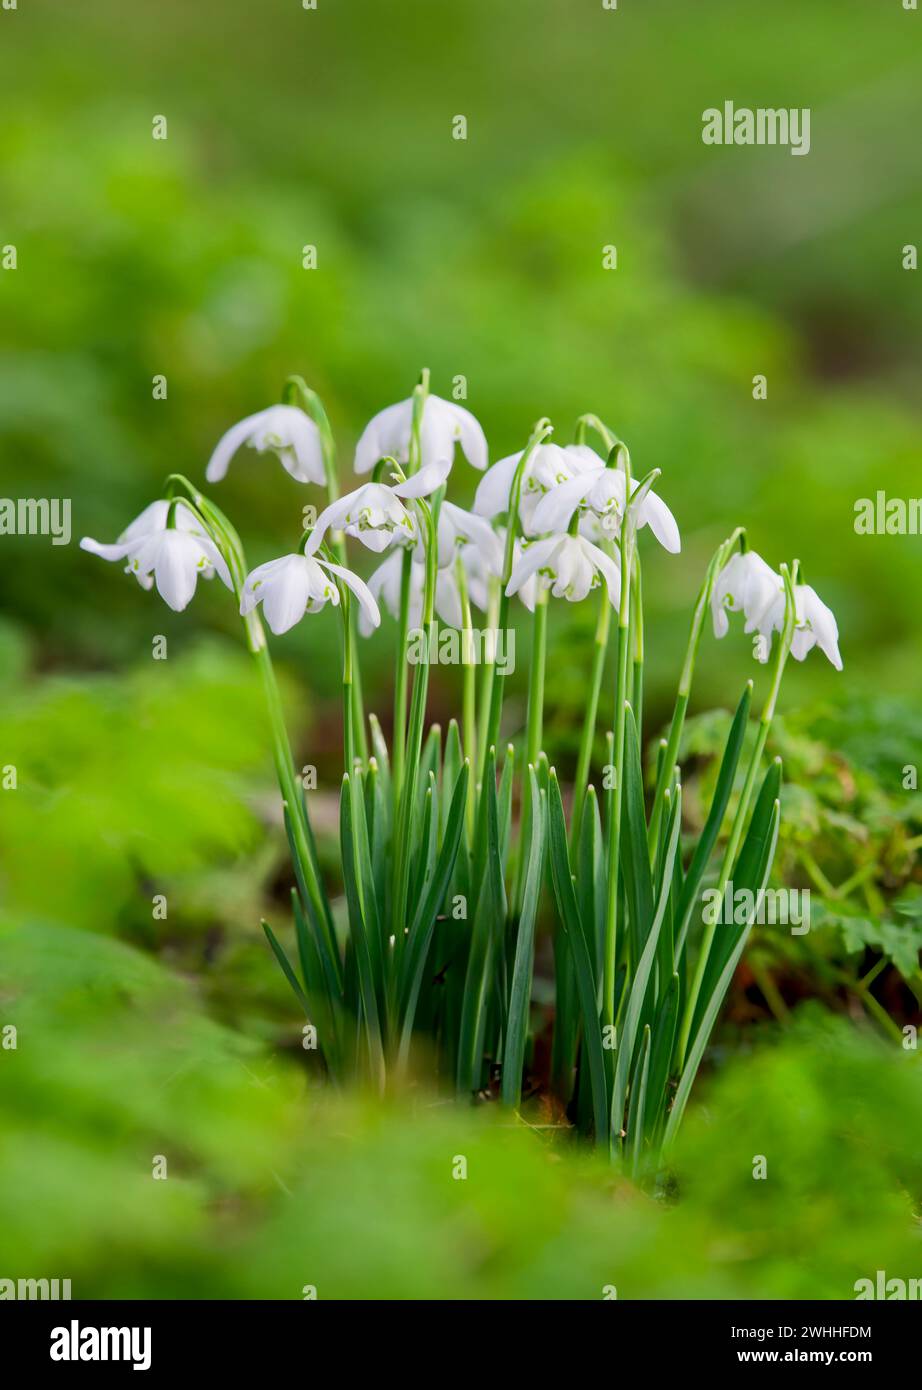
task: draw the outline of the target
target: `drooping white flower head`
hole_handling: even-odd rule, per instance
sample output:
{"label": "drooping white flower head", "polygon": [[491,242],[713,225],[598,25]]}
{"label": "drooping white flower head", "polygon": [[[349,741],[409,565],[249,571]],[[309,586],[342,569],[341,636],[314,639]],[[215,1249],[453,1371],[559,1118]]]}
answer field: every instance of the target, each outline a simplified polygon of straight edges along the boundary
{"label": "drooping white flower head", "polygon": [[486,519],[443,499],[439,510],[438,527],[438,565],[443,568],[452,564],[460,549],[468,557],[472,551],[480,552],[489,571],[499,575],[502,569],[503,549],[497,534]]}
{"label": "drooping white flower head", "polygon": [[[524,530],[528,530],[534,510],[544,495],[581,472],[584,466],[579,458],[555,443],[543,442],[534,448],[526,464],[522,479],[519,507],[519,517]],[[520,451],[499,461],[488,470],[478,486],[472,510],[478,515],[491,519],[509,510],[514,476],[524,451]]]}
{"label": "drooping white flower head", "polygon": [[[119,536],[114,544],[101,543],[90,537],[83,537],[80,542],[80,548],[111,562],[127,559],[126,573],[134,573],[142,587],[150,589],[153,583],[152,577],[139,574],[132,564],[130,558],[147,536],[156,531],[165,529],[170,505],[166,499],[158,499],[150,504],[129,525]],[[200,528],[197,520],[189,510],[178,503],[175,510],[175,525],[181,529],[199,532]]]}
{"label": "drooping white flower head", "polygon": [[[818,646],[836,670],[841,671],[843,666],[838,644],[838,626],[833,613],[810,585],[794,585],[795,622],[790,653],[801,662],[814,646]],[[785,614],[785,598],[783,588],[759,617],[756,625],[761,633],[770,639],[773,632],[783,630]]]}
{"label": "drooping white flower head", "polygon": [[357,539],[370,550],[379,553],[395,542],[405,545],[415,544],[419,534],[419,525],[413,513],[404,505],[404,501],[428,496],[443,484],[451,468],[450,460],[427,464],[405,481],[392,486],[381,483],[366,483],[327,506],[319,515],[306,547],[307,555],[315,554],[328,530],[341,530]]}
{"label": "drooping white flower head", "polygon": [[780,595],[781,599],[782,619],[784,608],[784,584],[782,578],[753,550],[735,553],[716,578],[711,595],[711,606],[715,637],[722,638],[729,629],[728,612],[742,612],[746,620],[744,632],[762,631],[763,616]]}
{"label": "drooping white flower head", "polygon": [[520,557],[514,565],[506,591],[509,597],[520,591],[527,581],[534,576],[540,588],[548,588],[555,597],[563,597],[572,602],[580,602],[604,580],[612,606],[620,604],[621,585],[620,570],[617,564],[599,548],[583,537],[563,534],[532,542],[523,548]]}
{"label": "drooping white flower head", "polygon": [[[385,559],[369,578],[368,588],[394,618],[399,618],[403,560],[403,553],[395,551]],[[447,625],[460,629],[463,624],[463,614],[456,572],[451,568],[444,568],[437,571],[435,595],[435,611]],[[425,581],[425,564],[414,559],[411,564],[408,614],[409,626],[416,629],[422,621]],[[374,628],[362,612],[359,616],[360,633],[367,637]]]}
{"label": "drooping white flower head", "polygon": [[232,457],[242,445],[247,444],[259,453],[274,452],[288,473],[299,482],[325,484],[325,474],[319,430],[315,423],[305,411],[293,405],[277,404],[248,417],[231,427],[218,442],[205,469],[208,482],[217,482],[225,477]]}
{"label": "drooping white flower head", "polygon": [[[480,425],[472,413],[457,404],[430,394],[425,399],[420,426],[421,467],[434,463],[453,462],[456,443],[460,442],[463,452],[469,463],[481,471],[487,467],[488,459],[487,441]],[[386,408],[374,416],[365,427],[356,447],[355,470],[361,474],[370,471],[381,458],[392,457],[402,464],[408,462],[413,412],[413,397]]]}
{"label": "drooping white flower head", "polygon": [[[563,450],[569,460],[580,468],[572,477],[562,480],[541,498],[530,516],[528,527],[530,534],[557,533],[567,530],[572,513],[579,507],[597,518],[606,538],[613,539],[619,534],[625,511],[626,475],[622,468],[610,467],[587,445],[570,445]],[[678,553],[681,548],[680,534],[674,516],[663,500],[651,489],[637,507],[637,527],[649,526],[657,540],[669,553]],[[631,496],[641,484],[632,477]]]}
{"label": "drooping white flower head", "polygon": [[268,562],[258,567],[247,576],[241,598],[240,613],[246,617],[261,601],[267,623],[275,635],[281,635],[302,619],[307,612],[318,612],[329,602],[336,606],[340,605],[340,593],[331,575],[339,578],[355,594],[360,606],[360,621],[370,629],[380,624],[380,614],[377,603],[368,586],[356,575],[346,568],[316,557],[303,554],[290,554]]}
{"label": "drooping white flower head", "polygon": [[195,594],[198,577],[210,577],[215,572],[229,590],[233,588],[231,577],[223,557],[209,538],[184,530],[174,528],[155,532],[144,540],[131,562],[141,575],[152,575],[158,591],[167,604],[175,611],[182,612]]}
{"label": "drooping white flower head", "polygon": [[114,544],[103,544],[87,536],[81,539],[80,548],[109,561],[127,560],[126,572],[134,575],[143,588],[148,590],[156,583],[158,591],[172,609],[183,612],[194,594],[198,577],[210,579],[216,572],[228,588],[232,588],[232,581],[224,559],[189,508],[179,501],[174,504],[174,528],[166,529],[171,503],[164,499],[159,499],[147,507],[126,529]]}

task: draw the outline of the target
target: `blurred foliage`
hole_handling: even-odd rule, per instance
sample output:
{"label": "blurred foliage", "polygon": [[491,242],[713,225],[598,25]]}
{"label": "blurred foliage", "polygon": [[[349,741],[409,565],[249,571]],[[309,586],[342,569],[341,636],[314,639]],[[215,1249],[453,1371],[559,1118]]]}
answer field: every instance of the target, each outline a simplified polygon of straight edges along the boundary
{"label": "blurred foliage", "polygon": [[[719,0],[705,17],[673,0],[626,14],[515,0],[500,13],[484,0],[443,8],[452,43],[431,44],[432,0],[406,0],[399,18],[372,0],[307,13],[283,0],[262,5],[258,25],[246,0],[140,7],[131,14],[132,43],[111,47],[127,21],[114,0],[18,16],[0,60],[8,107],[1,130],[0,198],[20,265],[0,278],[0,443],[9,493],[73,496],[75,533],[113,538],[177,467],[197,478],[217,436],[232,420],[275,399],[287,372],[299,369],[326,399],[348,468],[350,446],[370,412],[407,394],[423,362],[443,395],[460,372],[497,456],[520,446],[534,418],[548,412],[566,439],[579,412],[595,408],[628,440],[641,469],[657,464],[686,541],[682,557],[655,556],[647,574],[649,699],[655,715],[677,667],[690,604],[715,542],[741,521],[772,563],[796,553],[840,620],[848,679],[908,691],[915,640],[916,549],[911,538],[854,536],[852,502],[881,486],[904,498],[918,490],[918,415],[904,363],[918,341],[920,309],[899,255],[922,206],[910,135],[921,98],[910,80],[903,13],[883,17],[856,0],[836,7],[785,0],[768,17]],[[59,659],[122,662],[145,641],[147,609],[103,564],[38,538],[3,539],[0,578]],[[751,100],[812,102],[814,146],[805,160],[779,150],[710,150],[700,142],[700,110],[744,90]],[[236,462],[221,499],[244,526],[252,564],[274,555],[300,532],[300,506],[319,497],[250,454]],[[335,687],[334,660],[310,661],[306,650],[336,651],[329,623],[283,645],[326,695]],[[578,689],[568,663],[552,667],[548,696],[565,742]],[[198,621],[234,626],[232,608],[213,594],[190,615],[157,617],[167,635]],[[816,657],[790,674],[795,696],[833,690],[834,677]],[[725,652],[702,672],[702,705],[725,699]],[[881,141],[888,155],[858,184],[853,159]],[[369,645],[376,678],[388,679],[391,646],[385,634]],[[664,32],[672,55],[660,102],[648,100],[648,74],[664,74]],[[555,613],[559,647],[569,651],[576,613]],[[468,142],[449,139],[455,110],[469,114]],[[784,33],[795,23],[802,64],[792,71]],[[753,373],[768,374],[769,400],[752,401]],[[619,245],[619,270],[602,271],[602,246]],[[319,269],[301,270],[303,244],[318,246]],[[476,481],[462,464],[453,485],[461,499]],[[169,139],[153,141],[151,119],[168,116]],[[151,379],[164,372],[169,399],[152,400]],[[835,64],[807,60],[835,49]],[[698,61],[677,61],[693,42]]]}
{"label": "blurred foliage", "polygon": [[[0,1099],[0,1223],[5,1277],[68,1276],[75,1297],[299,1297],[310,1283],[322,1298],[597,1298],[613,1283],[620,1297],[852,1297],[855,1280],[879,1269],[907,1278],[916,1271],[922,1168],[917,1141],[922,1118],[919,1057],[814,1017],[779,1045],[740,1056],[709,1084],[706,1107],[692,1117],[676,1160],[677,1204],[643,1194],[552,1129],[516,1125],[491,1105],[479,1113],[412,1093],[386,1106],[306,1087],[297,1067],[203,1017],[187,984],[133,949],[89,932],[34,922],[2,930],[2,1023],[18,1028],[17,1047],[1,1051],[4,1082]],[[753,1181],[753,1162],[760,1153],[768,1159],[767,1181]],[[167,1180],[152,1177],[157,1156],[167,1159]],[[467,1160],[467,1180],[452,1178],[459,1155]]]}
{"label": "blurred foliage", "polygon": [[28,679],[0,698],[5,763],[15,766],[17,785],[0,798],[3,897],[7,912],[103,929],[137,920],[139,892],[149,885],[148,904],[158,882],[205,869],[217,857],[242,853],[254,846],[259,829],[243,795],[247,779],[264,768],[268,757],[261,689],[242,652],[237,658],[214,644],[164,660],[152,660],[120,677],[73,678],[60,676],[37,683]]}

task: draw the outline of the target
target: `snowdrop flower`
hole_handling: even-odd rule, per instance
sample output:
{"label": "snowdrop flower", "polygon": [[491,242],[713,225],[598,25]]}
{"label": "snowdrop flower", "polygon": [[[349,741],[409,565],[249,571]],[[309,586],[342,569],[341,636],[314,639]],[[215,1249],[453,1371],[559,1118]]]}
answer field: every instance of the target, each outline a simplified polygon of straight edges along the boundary
{"label": "snowdrop flower", "polygon": [[301,409],[292,405],[276,404],[233,425],[222,437],[215,448],[206,469],[206,477],[209,482],[217,482],[225,477],[232,457],[243,444],[247,444],[259,453],[274,452],[288,473],[299,482],[324,484],[326,480],[319,431],[314,421]]}
{"label": "snowdrop flower", "polygon": [[[389,613],[399,619],[403,561],[403,553],[395,550],[369,578],[368,587],[374,597],[380,599]],[[437,571],[435,597],[435,609],[439,617],[450,626],[460,629],[464,623],[457,577],[453,569],[445,568]],[[408,615],[410,628],[418,628],[422,620],[425,580],[425,564],[414,559],[411,566]],[[362,636],[368,636],[376,625],[371,623],[363,610],[359,616],[359,627]]]}
{"label": "snowdrop flower", "polygon": [[341,530],[361,541],[368,549],[380,553],[395,541],[401,544],[416,543],[419,528],[416,519],[401,499],[422,498],[437,490],[445,481],[451,466],[449,460],[425,465],[407,480],[392,486],[381,483],[368,483],[330,504],[320,513],[306,546],[308,556],[316,552],[328,530]]}
{"label": "snowdrop flower", "polygon": [[161,596],[174,611],[182,612],[194,596],[198,578],[216,573],[228,589],[234,588],[231,577],[223,557],[209,538],[186,530],[172,528],[156,532],[146,538],[132,559],[132,564],[141,575],[152,576]]}
{"label": "snowdrop flower", "polygon": [[[519,513],[523,527],[527,530],[535,509],[544,495],[583,471],[584,465],[578,456],[553,443],[543,442],[534,448],[525,467],[521,487]],[[509,510],[514,476],[524,451],[519,451],[497,462],[489,469],[477,488],[473,509],[476,514],[490,519]]]}
{"label": "snowdrop flower", "polygon": [[198,577],[212,578],[216,572],[229,589],[233,586],[225,561],[209,537],[205,535],[195,515],[180,501],[173,505],[175,527],[166,529],[171,503],[164,499],[159,499],[147,507],[126,529],[115,544],[103,544],[89,537],[82,538],[80,548],[109,561],[127,560],[126,572],[134,574],[141,586],[148,590],[156,583],[158,591],[171,608],[182,612],[193,597]]}
{"label": "snowdrop flower", "polygon": [[762,618],[780,595],[781,600],[782,620],[784,607],[784,586],[782,578],[753,550],[735,553],[717,577],[712,591],[711,606],[715,636],[722,639],[729,627],[727,612],[743,612],[746,620],[744,632],[762,631]]}
{"label": "snowdrop flower", "polygon": [[[480,470],[487,468],[488,450],[485,435],[478,421],[469,411],[456,404],[433,395],[426,395],[420,427],[421,467],[432,463],[453,462],[456,442],[460,441],[464,455],[473,466]],[[355,471],[361,474],[370,471],[379,460],[385,457],[393,457],[402,463],[408,462],[414,402],[412,398],[390,406],[375,415],[365,428],[358,442],[355,457]]]}
{"label": "snowdrop flower", "polygon": [[[131,562],[131,555],[136,552],[142,540],[153,532],[165,529],[170,505],[166,499],[158,499],[150,504],[120,535],[115,543],[109,544],[99,542],[89,537],[82,538],[79,545],[82,549],[108,561],[129,560],[125,573],[134,573],[142,587],[149,589],[153,582],[152,577],[139,574]],[[190,511],[178,503],[175,510],[175,524],[183,530],[201,531],[198,522]]]}
{"label": "snowdrop flower", "polygon": [[502,545],[493,528],[484,518],[443,499],[439,510],[438,529],[438,562],[440,567],[447,567],[453,563],[459,548],[467,555],[475,550],[481,553],[490,571],[498,576],[501,572],[503,557]]}
{"label": "snowdrop flower", "polygon": [[[501,578],[504,554],[504,540],[502,534],[496,535],[497,550],[484,548],[474,544],[462,545],[459,550],[460,562],[464,569],[468,595],[471,603],[483,612],[489,611],[491,582]],[[528,597],[533,595],[534,583],[532,579],[519,595],[523,602],[528,602]],[[516,557],[521,548],[517,546]]]}
{"label": "snowdrop flower", "polygon": [[573,602],[580,601],[604,579],[612,605],[617,607],[620,601],[621,584],[619,567],[608,555],[583,537],[563,534],[532,542],[523,549],[519,560],[515,563],[506,591],[508,597],[516,594],[530,578],[535,577],[542,588],[549,588],[555,597],[564,597]]}
{"label": "snowdrop flower", "polygon": [[264,563],[250,573],[245,582],[240,605],[240,614],[247,617],[261,601],[267,623],[275,635],[281,635],[301,620],[307,612],[318,612],[329,602],[336,606],[340,605],[340,593],[331,575],[340,578],[357,597],[360,607],[360,619],[370,629],[380,624],[380,613],[374,597],[365,583],[348,569],[316,557],[303,554],[292,554]]}
{"label": "snowdrop flower", "polygon": [[[566,531],[574,511],[580,506],[596,516],[607,538],[614,538],[619,533],[625,509],[626,475],[622,469],[608,466],[589,446],[573,445],[564,451],[571,463],[575,463],[580,470],[551,489],[540,499],[531,516],[528,529],[533,534]],[[681,548],[679,531],[671,510],[656,493],[650,490],[637,508],[637,529],[648,525],[658,541],[669,553],[678,553]],[[640,481],[631,479],[631,496],[637,489]]]}
{"label": "snowdrop flower", "polygon": [[[794,585],[795,622],[790,653],[801,662],[814,646],[818,646],[836,670],[841,671],[843,667],[838,644],[838,627],[833,613],[810,585]],[[783,588],[773,598],[768,608],[760,616],[757,623],[759,631],[770,639],[772,632],[782,630],[785,616],[785,601]]]}
{"label": "snowdrop flower", "polygon": [[[538,578],[533,574],[520,585],[517,591],[519,599],[530,613],[534,612],[538,596]],[[519,539],[515,540],[513,550],[513,565],[512,574],[514,574],[525,553],[526,548]],[[500,532],[502,538],[505,532]]]}

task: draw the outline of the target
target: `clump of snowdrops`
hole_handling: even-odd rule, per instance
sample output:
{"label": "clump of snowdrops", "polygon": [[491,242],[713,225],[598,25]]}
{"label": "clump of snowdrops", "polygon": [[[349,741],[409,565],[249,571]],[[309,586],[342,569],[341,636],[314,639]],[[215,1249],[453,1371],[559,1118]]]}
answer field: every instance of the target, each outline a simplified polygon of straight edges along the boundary
{"label": "clump of snowdrops", "polygon": [[[296,884],[292,896],[297,957],[290,958],[267,923],[269,943],[310,1025],[331,1079],[387,1085],[407,1071],[414,1048],[465,1097],[496,1089],[503,1103],[519,1109],[532,1048],[531,1009],[536,930],[551,923],[556,996],[549,1086],[581,1130],[638,1174],[655,1167],[676,1133],[707,1043],[766,885],[778,836],[781,763],[762,764],[785,663],[817,646],[840,668],[835,617],[789,563],[774,572],[736,529],[714,552],[695,604],[670,727],[659,747],[655,787],[646,799],[642,780],[643,624],[640,544],[647,532],[668,554],[681,549],[677,522],[654,489],[658,468],[636,478],[627,446],[594,414],[579,418],[573,444],[554,443],[550,421],[539,419],[522,450],[490,466],[484,432],[469,410],[431,394],[426,371],[410,399],[381,410],[361,434],[354,459],[359,485],[340,496],[331,429],[320,399],[296,376],[287,382],[281,403],[237,423],[219,442],[205,472],[209,483],[220,482],[241,445],[276,457],[299,482],[327,489],[327,501],[290,553],[250,571],[238,533],[210,496],[179,474],[112,546],[85,539],[84,548],[116,562],[181,612],[201,579],[217,578],[233,593],[264,688]],[[326,608],[338,609],[342,629],[344,770],[340,801],[341,897],[322,878],[307,796],[293,762],[263,622],[277,635]],[[740,767],[754,687],[748,681],[739,698],[709,812],[696,844],[681,850],[682,791],[678,752],[707,610],[721,638],[738,612],[769,675],[753,747]],[[575,780],[564,790],[542,743],[548,605],[552,600],[596,605],[595,641],[585,653],[586,703]],[[498,658],[513,602],[525,604],[534,625],[526,723],[519,747],[500,745],[506,667]],[[390,745],[362,695],[359,640],[381,624],[380,602],[396,619],[396,663]],[[462,665],[461,712],[445,733],[426,725],[427,689],[439,621],[457,633]],[[471,511],[453,504],[444,494],[459,449],[482,475]],[[752,906],[726,923],[704,922],[699,903],[705,881]],[[347,540],[384,557],[366,584],[348,565]],[[606,763],[592,766],[599,719],[606,732]],[[615,642],[614,689],[603,689],[607,649]],[[726,819],[730,829],[720,853],[717,838]]]}

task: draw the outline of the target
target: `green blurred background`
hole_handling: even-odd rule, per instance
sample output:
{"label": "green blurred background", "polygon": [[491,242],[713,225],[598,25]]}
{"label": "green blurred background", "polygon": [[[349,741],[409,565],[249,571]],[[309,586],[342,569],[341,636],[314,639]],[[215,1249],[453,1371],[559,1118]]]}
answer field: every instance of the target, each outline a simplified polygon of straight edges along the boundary
{"label": "green blurred background", "polygon": [[[919,537],[854,535],[858,497],[919,495],[919,288],[901,253],[922,237],[920,17],[893,0],[780,0],[772,6],[585,0],[379,0],[138,2],[25,0],[0,16],[0,245],[16,244],[18,269],[0,271],[0,459],[3,496],[72,497],[74,541],[0,537],[0,763],[17,765],[18,789],[0,793],[0,1021],[19,1026],[18,1050],[0,1052],[0,1275],[71,1274],[82,1292],[298,1296],[303,1283],[358,1297],[417,1294],[598,1296],[602,1282],[628,1282],[621,1295],[841,1296],[888,1258],[899,1275],[920,1162],[893,1115],[919,1117],[918,1069],[870,1036],[842,970],[861,980],[890,898],[900,891],[917,934],[919,798],[902,789],[902,766],[919,761]],[[283,924],[286,878],[257,689],[225,590],[209,585],[181,617],[76,546],[80,534],[111,540],[177,469],[200,481],[212,444],[231,422],[276,400],[286,375],[299,371],[326,401],[347,479],[354,439],[372,412],[408,394],[423,364],[444,396],[459,373],[496,459],[521,446],[534,419],[547,413],[565,442],[579,413],[595,410],[629,442],[637,468],[657,467],[684,538],[679,558],[645,546],[649,729],[666,720],[692,600],[713,546],[738,522],[772,564],[796,555],[840,622],[843,676],[815,653],[785,679],[783,750],[801,785],[789,791],[784,871],[796,882],[807,852],[834,884],[869,863],[876,896],[844,910],[846,936],[783,965],[783,984],[855,1019],[833,1035],[817,1005],[766,1007],[778,958],[767,943],[753,958],[766,995],[736,991],[710,1128],[701,1116],[686,1147],[684,1204],[668,1212],[534,1138],[424,1104],[386,1115],[326,1100],[303,1078],[299,1026],[257,929],[266,906]],[[277,642],[298,753],[333,772],[337,756],[337,629],[329,612]],[[219,491],[256,564],[294,545],[303,503],[322,499],[247,450]],[[584,694],[589,614],[556,605],[548,696],[549,753],[568,764]],[[812,152],[703,146],[701,111],[724,104],[811,107]],[[739,632],[718,647],[706,635],[689,750],[705,759],[716,739],[705,711],[732,706],[753,661]],[[386,624],[365,650],[369,703],[387,712],[394,629]],[[773,1135],[788,1184],[753,1184],[747,1165]],[[450,1156],[482,1145],[481,1187],[449,1181]],[[874,1000],[902,1024],[917,1003],[899,980]],[[868,1078],[871,1144],[854,1143],[859,1077]],[[453,673],[436,673],[432,716],[454,711]],[[741,1150],[725,1151],[747,1096],[753,1106]],[[477,477],[459,461],[451,495],[468,501]],[[151,1183],[154,1153],[171,1155],[170,1181]],[[169,638],[169,661],[150,660],[155,634]],[[920,939],[901,937],[905,980]],[[335,1254],[362,1238],[367,1265]],[[168,896],[168,920],[151,920],[153,894]],[[317,246],[318,269],[301,269],[303,245]],[[754,374],[767,375],[768,400],[752,399]],[[455,115],[468,118],[467,141],[450,138]],[[157,374],[168,377],[168,400],[151,396]],[[156,115],[167,117],[168,139],[151,139]],[[618,269],[601,268],[607,244],[617,246]]]}

